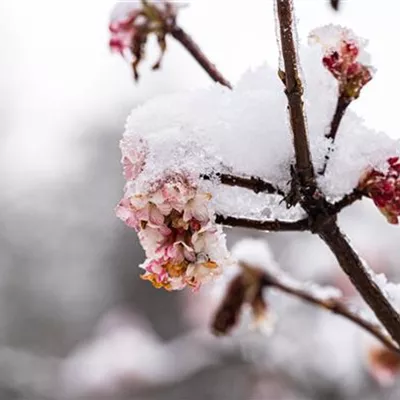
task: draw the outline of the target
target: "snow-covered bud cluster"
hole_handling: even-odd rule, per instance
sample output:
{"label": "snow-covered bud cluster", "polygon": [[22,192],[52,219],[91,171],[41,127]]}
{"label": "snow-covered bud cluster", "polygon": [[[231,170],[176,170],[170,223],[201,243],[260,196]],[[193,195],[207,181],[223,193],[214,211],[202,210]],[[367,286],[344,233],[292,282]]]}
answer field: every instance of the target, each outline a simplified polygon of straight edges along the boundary
{"label": "snow-covered bud cluster", "polygon": [[[323,64],[339,83],[339,91],[340,95],[351,101],[359,97],[361,89],[372,79],[372,68],[360,61],[360,54],[363,43],[359,39],[354,36],[352,32],[345,28],[330,25],[325,27],[314,30],[309,37],[323,44],[324,50],[324,55],[322,59]],[[331,35],[327,41],[324,40],[327,35]],[[332,42],[332,38],[335,38],[335,42]]]}
{"label": "snow-covered bud cluster", "polygon": [[398,219],[400,215],[400,162],[399,157],[391,157],[386,161],[389,165],[388,170],[384,173],[371,168],[360,180],[359,187],[362,190],[373,200],[375,204],[391,224],[398,224]]}
{"label": "snow-covered bud cluster", "polygon": [[128,56],[132,61],[133,72],[136,80],[139,78],[137,67],[144,56],[145,46],[149,34],[154,33],[157,38],[161,53],[153,68],[156,69],[160,67],[161,61],[166,48],[166,35],[174,25],[179,8],[179,4],[161,0],[143,1],[137,1],[117,3],[112,13],[109,28],[111,35],[109,45],[111,50],[119,53],[123,56]]}
{"label": "snow-covered bud cluster", "polygon": [[224,236],[220,227],[214,223],[214,216],[209,205],[211,195],[198,190],[195,180],[183,174],[167,174],[161,179],[151,185],[151,189],[145,192],[138,191],[134,181],[141,172],[146,158],[146,147],[143,141],[138,141],[131,137],[126,137],[121,141],[122,157],[125,177],[128,181],[123,198],[116,209],[117,216],[129,226],[137,231],[141,243],[146,253],[147,259],[141,266],[145,271],[141,278],[151,281],[154,286],[158,288],[162,287],[168,290],[181,289],[188,285],[197,290],[200,285],[221,273],[223,264],[227,262],[228,256]]}

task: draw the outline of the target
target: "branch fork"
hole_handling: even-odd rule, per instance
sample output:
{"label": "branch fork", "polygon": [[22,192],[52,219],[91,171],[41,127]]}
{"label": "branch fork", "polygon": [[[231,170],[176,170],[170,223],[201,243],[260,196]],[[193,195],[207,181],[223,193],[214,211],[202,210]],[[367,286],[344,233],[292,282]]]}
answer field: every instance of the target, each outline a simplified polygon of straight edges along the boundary
{"label": "branch fork", "polygon": [[[272,276],[264,275],[264,284],[281,290],[339,314],[351,320],[374,335],[391,350],[399,352],[400,342],[400,317],[397,311],[382,292],[373,279],[361,260],[337,225],[337,215],[346,207],[361,199],[365,194],[358,188],[334,204],[328,201],[317,183],[308,140],[306,120],[303,104],[303,87],[299,73],[299,68],[293,29],[294,20],[293,11],[293,0],[275,0],[277,11],[284,70],[280,70],[278,74],[284,84],[286,93],[296,161],[292,167],[291,191],[284,199],[290,207],[298,202],[308,215],[304,220],[290,222],[284,221],[256,221],[240,218],[217,215],[217,222],[226,225],[273,231],[309,231],[319,236],[333,252],[340,266],[350,279],[362,297],[371,308],[390,336],[389,338],[378,328],[352,314],[343,304],[333,300],[322,302],[306,293],[300,292],[284,285]],[[327,137],[333,144],[341,121],[350,101],[340,96],[337,105]],[[247,180],[240,178],[225,177],[220,179],[222,184],[245,187],[257,192],[258,177]],[[327,154],[326,161],[320,175],[325,172],[332,149],[332,145]]]}

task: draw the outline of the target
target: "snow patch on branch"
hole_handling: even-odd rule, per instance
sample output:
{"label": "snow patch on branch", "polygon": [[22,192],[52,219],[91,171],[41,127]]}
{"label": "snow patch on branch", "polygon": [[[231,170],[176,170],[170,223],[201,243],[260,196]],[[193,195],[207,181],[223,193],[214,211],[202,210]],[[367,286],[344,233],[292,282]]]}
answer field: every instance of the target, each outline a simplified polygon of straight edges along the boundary
{"label": "snow patch on branch", "polygon": [[[233,91],[217,86],[208,89],[170,95],[154,99],[134,110],[127,122],[124,137],[139,137],[146,143],[148,154],[145,165],[135,184],[142,190],[169,171],[198,176],[215,172],[226,172],[242,176],[256,176],[285,189],[289,180],[289,166],[293,161],[293,152],[290,129],[286,113],[287,101],[283,92],[283,87],[275,71],[266,65],[256,70],[247,72]],[[377,168],[381,167],[386,159],[399,153],[400,144],[383,133],[374,131],[366,127],[362,120],[349,110],[339,128],[334,152],[331,156],[325,176],[319,178],[319,183],[329,199],[334,200],[352,191],[364,171],[371,166]],[[337,98],[337,82],[323,66],[321,50],[316,48],[302,48],[300,53],[305,80],[305,107],[307,112],[310,143],[314,164],[318,171],[323,165],[329,141],[324,136],[331,122]],[[249,196],[244,204],[237,204],[237,196],[232,195],[232,188],[225,188],[213,197],[218,212],[218,200],[224,190],[228,194],[223,202],[225,208],[238,215],[243,215],[250,209],[255,218],[265,218],[265,208],[257,206],[257,196]],[[286,216],[287,220],[296,217],[292,214]],[[270,207],[269,214],[273,214],[274,205]],[[301,215],[301,210],[297,210],[296,216]],[[218,185],[217,179],[214,186]]]}

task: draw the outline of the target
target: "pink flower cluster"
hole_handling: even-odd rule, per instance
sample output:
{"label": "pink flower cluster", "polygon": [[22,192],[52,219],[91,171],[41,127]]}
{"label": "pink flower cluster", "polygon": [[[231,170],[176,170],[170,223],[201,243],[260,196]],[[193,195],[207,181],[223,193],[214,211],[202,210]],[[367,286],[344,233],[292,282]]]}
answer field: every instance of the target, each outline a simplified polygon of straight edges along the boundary
{"label": "pink flower cluster", "polygon": [[399,157],[393,157],[386,160],[389,165],[386,173],[372,169],[365,174],[360,181],[359,188],[365,192],[374,202],[375,204],[391,224],[398,224],[398,218],[400,215],[400,162]]}
{"label": "pink flower cluster", "polygon": [[209,207],[210,194],[199,192],[195,183],[187,176],[183,174],[170,174],[152,185],[150,190],[145,193],[136,191],[134,181],[143,169],[146,155],[144,143],[125,137],[121,142],[121,147],[123,155],[124,174],[128,181],[124,197],[116,208],[116,215],[129,226],[137,231],[141,243],[146,253],[147,260],[140,266],[146,271],[141,278],[151,281],[155,287],[170,290],[181,289],[188,285],[195,289],[199,288],[201,284],[220,274],[222,266],[227,260],[228,256],[224,236],[220,227],[214,223],[213,215]]}
{"label": "pink flower cluster", "polygon": [[372,78],[371,68],[360,63],[357,59],[360,51],[358,45],[353,41],[342,39],[336,49],[331,50],[326,53],[322,60],[323,64],[339,82],[339,88],[340,94],[350,100],[358,98],[361,90]]}
{"label": "pink flower cluster", "polygon": [[118,3],[115,8],[109,26],[111,36],[109,44],[111,50],[117,52],[123,56],[130,55],[133,57],[132,63],[135,79],[139,78],[137,68],[144,55],[145,46],[149,34],[153,33],[156,35],[161,52],[158,61],[153,65],[153,69],[159,68],[166,46],[165,38],[170,29],[174,25],[178,10],[178,6],[167,1],[160,0],[154,1],[137,1],[129,3]]}

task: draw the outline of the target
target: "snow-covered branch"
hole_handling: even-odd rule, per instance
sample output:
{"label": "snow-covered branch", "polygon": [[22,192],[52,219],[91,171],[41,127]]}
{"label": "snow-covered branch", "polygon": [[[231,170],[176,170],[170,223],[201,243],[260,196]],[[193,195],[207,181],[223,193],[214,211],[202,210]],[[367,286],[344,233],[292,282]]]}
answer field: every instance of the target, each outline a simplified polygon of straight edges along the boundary
{"label": "snow-covered branch", "polygon": [[333,151],[333,146],[340,123],[344,115],[347,108],[351,102],[347,97],[340,95],[338,99],[334,114],[330,126],[330,131],[324,136],[332,141],[328,149],[327,153],[325,157],[325,161],[322,170],[318,172],[321,176],[325,173],[329,160],[331,152]]}
{"label": "snow-covered branch", "polygon": [[[264,192],[271,194],[275,194],[285,196],[285,193],[280,189],[269,182],[265,181],[260,178],[256,177],[247,177],[237,176],[225,173],[216,173],[216,178],[218,178],[222,184],[229,186],[235,186],[245,188],[251,190],[255,193],[259,193]],[[213,178],[208,175],[202,175],[203,180],[210,180]]]}
{"label": "snow-covered branch", "polygon": [[336,202],[332,204],[332,209],[334,213],[338,213],[345,208],[362,199],[366,194],[361,190],[357,188],[350,193],[343,196],[343,198]]}
{"label": "snow-covered branch", "polygon": [[293,26],[294,22],[292,0],[277,0],[277,9],[280,33],[280,41],[285,71],[281,74],[286,87],[285,92],[288,99],[288,106],[293,136],[293,141],[295,150],[296,166],[297,173],[301,183],[307,183],[307,185],[314,181],[314,171],[311,159],[311,155],[308,141],[306,121],[304,111],[302,95],[303,95],[303,87],[299,73],[298,59],[295,42]]}
{"label": "snow-covered branch", "polygon": [[374,336],[386,346],[390,349],[400,354],[400,351],[398,347],[389,336],[385,334],[380,326],[368,320],[363,318],[360,314],[349,309],[341,298],[331,297],[326,298],[318,295],[318,292],[314,292],[304,289],[301,284],[291,280],[285,280],[264,272],[263,275],[263,282],[265,287],[272,287],[316,306],[330,311],[343,317],[354,323]]}
{"label": "snow-covered branch", "polygon": [[[236,226],[268,231],[308,231],[321,237],[334,254],[343,270],[395,341],[400,347],[400,318],[395,308],[374,281],[368,270],[337,225],[337,216],[341,210],[364,196],[371,198],[390,223],[398,223],[399,212],[400,164],[394,141],[369,132],[350,112],[344,115],[349,103],[360,96],[360,91],[372,78],[372,68],[363,59],[362,44],[352,32],[341,27],[329,26],[315,30],[312,36],[323,46],[324,54],[313,60],[308,70],[315,74],[322,72],[336,92],[338,100],[332,120],[321,119],[321,114],[331,115],[334,105],[321,112],[320,90],[310,94],[310,80],[304,93],[297,50],[293,0],[275,0],[283,65],[278,73],[285,86],[286,100],[280,89],[276,75],[260,73],[249,76],[245,84],[239,83],[234,90],[218,87],[202,91],[153,100],[146,105],[134,110],[127,124],[121,146],[126,183],[123,198],[117,208],[117,214],[128,226],[136,230],[147,256],[142,277],[157,287],[173,290],[190,286],[197,289],[204,283],[223,273],[230,261],[221,225]],[[157,33],[163,52],[165,34],[176,35],[216,82],[231,87],[189,37],[175,24],[176,10],[169,1],[163,1],[161,11],[157,2],[138,12],[147,15],[146,33]],[[128,22],[113,28],[115,34],[127,28],[129,41],[141,32],[135,13]],[[324,170],[329,157],[329,169],[317,178],[314,171]],[[283,210],[278,197],[282,196],[290,209]],[[290,130],[285,119],[285,104],[289,110]],[[291,180],[289,194],[280,190]],[[336,303],[331,310],[345,313]],[[267,81],[269,90],[263,89],[259,82]],[[331,38],[331,43],[323,43],[327,35]],[[320,61],[321,71],[317,71],[316,60]],[[303,100],[307,99],[307,119]],[[386,171],[382,166],[386,160],[389,165]],[[125,50],[126,42],[122,41],[119,46]],[[141,61],[139,51],[135,61]],[[335,153],[331,148],[335,139]],[[339,199],[335,204],[328,199]]]}
{"label": "snow-covered branch", "polygon": [[319,235],[333,252],[343,270],[348,276],[358,291],[366,302],[374,312],[377,317],[399,346],[400,344],[400,315],[373,279],[363,262],[335,223],[324,226]]}

